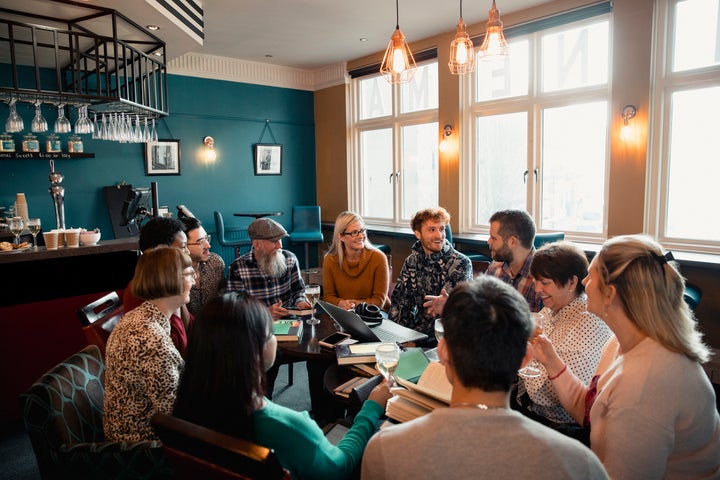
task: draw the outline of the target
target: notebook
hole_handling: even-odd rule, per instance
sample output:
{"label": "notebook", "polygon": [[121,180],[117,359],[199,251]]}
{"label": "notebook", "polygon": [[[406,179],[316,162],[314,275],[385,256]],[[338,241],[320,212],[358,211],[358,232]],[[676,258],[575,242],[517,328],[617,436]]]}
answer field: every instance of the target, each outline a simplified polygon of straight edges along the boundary
{"label": "notebook", "polygon": [[385,318],[380,325],[371,328],[355,313],[338,307],[322,300],[316,301],[342,328],[354,338],[361,342],[392,342],[403,343],[417,341],[426,339],[427,335],[405,327]]}

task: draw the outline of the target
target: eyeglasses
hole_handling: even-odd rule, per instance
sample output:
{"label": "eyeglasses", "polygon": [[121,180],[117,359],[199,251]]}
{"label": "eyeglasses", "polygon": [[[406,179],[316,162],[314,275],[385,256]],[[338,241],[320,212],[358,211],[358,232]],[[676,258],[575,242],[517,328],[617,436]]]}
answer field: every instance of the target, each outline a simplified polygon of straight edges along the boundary
{"label": "eyeglasses", "polygon": [[197,270],[196,272],[193,268],[192,271],[184,272],[182,273],[183,277],[188,277],[193,279],[197,278]]}
{"label": "eyeglasses", "polygon": [[368,229],[364,228],[362,229],[361,229],[349,232],[343,232],[342,235],[345,236],[351,236],[352,238],[356,238],[360,235],[366,236],[367,230]]}
{"label": "eyeglasses", "polygon": [[196,242],[191,243],[187,243],[187,246],[199,245],[203,245],[206,241],[209,245],[211,242],[211,235],[205,235],[207,236],[201,238]]}

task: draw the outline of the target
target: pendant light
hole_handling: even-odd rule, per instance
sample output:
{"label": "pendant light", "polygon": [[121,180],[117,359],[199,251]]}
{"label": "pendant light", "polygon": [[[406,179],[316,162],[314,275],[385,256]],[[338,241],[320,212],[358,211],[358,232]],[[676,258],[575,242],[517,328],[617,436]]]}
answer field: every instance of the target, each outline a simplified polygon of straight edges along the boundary
{"label": "pendant light", "polygon": [[489,18],[486,27],[486,32],[485,37],[478,54],[480,59],[485,60],[497,60],[504,59],[508,54],[508,45],[503,33],[503,23],[500,21],[499,12],[496,7],[495,0],[493,0],[492,8],[489,12]]}
{"label": "pendant light", "polygon": [[412,54],[406,41],[399,27],[399,0],[396,0],[396,28],[390,40],[387,48],[379,71],[384,75],[387,81],[392,84],[396,84],[405,83],[411,81],[417,67]]}
{"label": "pendant light", "polygon": [[451,74],[456,75],[461,75],[474,72],[475,68],[475,57],[473,43],[466,31],[466,27],[463,20],[462,13],[462,0],[460,0],[460,16],[457,28],[457,33],[455,39],[451,42],[450,51],[450,59],[448,64]]}

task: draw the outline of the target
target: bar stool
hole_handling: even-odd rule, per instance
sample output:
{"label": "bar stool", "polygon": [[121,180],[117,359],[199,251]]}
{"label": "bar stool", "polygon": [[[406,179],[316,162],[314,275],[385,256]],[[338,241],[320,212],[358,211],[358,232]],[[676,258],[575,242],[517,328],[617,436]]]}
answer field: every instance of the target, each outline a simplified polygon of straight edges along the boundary
{"label": "bar stool", "polygon": [[216,227],[216,231],[219,244],[224,247],[234,247],[235,251],[235,260],[240,256],[240,247],[248,247],[252,245],[252,241],[248,239],[232,240],[225,239],[225,232],[224,223],[222,215],[219,211],[214,211],[214,216]]}
{"label": "bar stool", "polygon": [[324,239],[321,228],[321,211],[320,206],[293,206],[292,217],[292,229],[289,235],[291,243],[303,243],[305,256],[305,270],[309,271],[309,243],[322,243]]}

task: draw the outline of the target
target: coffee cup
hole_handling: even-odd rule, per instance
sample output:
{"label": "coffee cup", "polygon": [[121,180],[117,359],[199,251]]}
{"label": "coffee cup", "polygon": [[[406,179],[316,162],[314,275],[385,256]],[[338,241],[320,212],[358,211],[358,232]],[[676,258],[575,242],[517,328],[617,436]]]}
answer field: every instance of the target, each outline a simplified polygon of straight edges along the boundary
{"label": "coffee cup", "polygon": [[58,241],[59,235],[57,231],[51,231],[49,232],[43,232],[44,241],[46,246],[46,250],[58,250]]}
{"label": "coffee cup", "polygon": [[80,239],[80,229],[65,229],[65,240],[68,248],[78,248]]}

